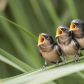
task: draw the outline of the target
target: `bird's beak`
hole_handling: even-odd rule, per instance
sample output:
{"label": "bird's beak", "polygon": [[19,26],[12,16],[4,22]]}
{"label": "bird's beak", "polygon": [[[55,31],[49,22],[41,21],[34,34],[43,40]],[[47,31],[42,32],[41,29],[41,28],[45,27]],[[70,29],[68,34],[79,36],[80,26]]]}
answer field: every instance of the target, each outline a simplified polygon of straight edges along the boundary
{"label": "bird's beak", "polygon": [[70,29],[69,31],[71,31],[75,29],[75,24],[71,22]]}
{"label": "bird's beak", "polygon": [[63,35],[63,31],[61,29],[57,28],[56,36],[54,37],[57,37],[61,35],[62,33]]}
{"label": "bird's beak", "polygon": [[39,33],[38,45],[44,44],[43,43],[45,38],[40,34]]}

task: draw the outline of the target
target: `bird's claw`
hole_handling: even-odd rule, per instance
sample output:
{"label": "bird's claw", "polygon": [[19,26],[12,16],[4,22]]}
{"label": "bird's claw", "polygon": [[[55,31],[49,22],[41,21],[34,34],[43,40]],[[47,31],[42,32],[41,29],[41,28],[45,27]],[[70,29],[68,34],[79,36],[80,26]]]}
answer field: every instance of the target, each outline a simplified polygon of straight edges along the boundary
{"label": "bird's claw", "polygon": [[59,67],[59,64],[57,59],[56,66]]}
{"label": "bird's claw", "polygon": [[77,59],[79,63],[80,62],[79,55],[77,55]]}
{"label": "bird's claw", "polygon": [[45,69],[45,64],[41,69],[43,69],[41,70]]}
{"label": "bird's claw", "polygon": [[76,64],[76,59],[74,57],[74,61]]}
{"label": "bird's claw", "polygon": [[66,65],[65,59],[63,62],[63,65]]}
{"label": "bird's claw", "polygon": [[57,67],[59,67],[59,64],[56,64]]}
{"label": "bird's claw", "polygon": [[74,61],[76,64],[76,56],[75,54]]}
{"label": "bird's claw", "polygon": [[66,57],[67,56],[64,56],[63,65],[67,64],[66,63],[65,61]]}

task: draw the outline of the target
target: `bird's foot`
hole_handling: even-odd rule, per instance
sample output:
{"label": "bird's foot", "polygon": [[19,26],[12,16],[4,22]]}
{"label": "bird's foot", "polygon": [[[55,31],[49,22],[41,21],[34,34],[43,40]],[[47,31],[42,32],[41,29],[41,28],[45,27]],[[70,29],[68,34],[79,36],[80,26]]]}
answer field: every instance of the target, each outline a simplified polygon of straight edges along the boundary
{"label": "bird's foot", "polygon": [[66,56],[64,56],[63,65],[66,65]]}
{"label": "bird's foot", "polygon": [[63,65],[66,65],[65,59],[63,62]]}
{"label": "bird's foot", "polygon": [[45,65],[40,69],[44,70],[45,69]]}
{"label": "bird's foot", "polygon": [[74,61],[76,64],[76,56],[75,54]]}
{"label": "bird's foot", "polygon": [[59,67],[59,64],[57,59],[56,66]]}
{"label": "bird's foot", "polygon": [[79,63],[80,62],[79,55],[77,55],[77,59]]}

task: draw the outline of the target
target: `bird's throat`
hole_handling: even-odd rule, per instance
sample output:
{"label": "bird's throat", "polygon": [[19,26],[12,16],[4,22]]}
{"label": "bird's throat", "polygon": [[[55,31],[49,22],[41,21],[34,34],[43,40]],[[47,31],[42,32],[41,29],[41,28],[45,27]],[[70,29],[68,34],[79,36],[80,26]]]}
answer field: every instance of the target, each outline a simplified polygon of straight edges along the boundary
{"label": "bird's throat", "polygon": [[68,37],[59,38],[59,43],[65,45],[67,45],[71,42],[72,36],[68,36]]}
{"label": "bird's throat", "polygon": [[63,36],[60,36],[59,39],[63,41],[64,41],[68,40],[69,36],[67,35]]}
{"label": "bird's throat", "polygon": [[40,45],[41,49],[43,52],[47,52],[51,51],[51,49],[53,45],[51,44],[47,45]]}

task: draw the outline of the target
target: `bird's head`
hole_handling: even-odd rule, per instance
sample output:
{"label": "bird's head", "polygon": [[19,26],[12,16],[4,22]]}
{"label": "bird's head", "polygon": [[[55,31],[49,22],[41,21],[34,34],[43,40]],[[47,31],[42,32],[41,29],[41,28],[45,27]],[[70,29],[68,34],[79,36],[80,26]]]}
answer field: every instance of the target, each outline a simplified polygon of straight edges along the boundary
{"label": "bird's head", "polygon": [[60,37],[63,36],[61,37],[68,35],[69,35],[69,28],[66,26],[61,26],[57,27],[56,37]]}
{"label": "bird's head", "polygon": [[46,33],[41,33],[39,34],[38,45],[46,45],[51,44],[53,40],[52,36]]}
{"label": "bird's head", "polygon": [[84,26],[84,22],[82,20],[78,19],[75,19],[71,21],[70,30],[71,31],[76,31],[83,30]]}

